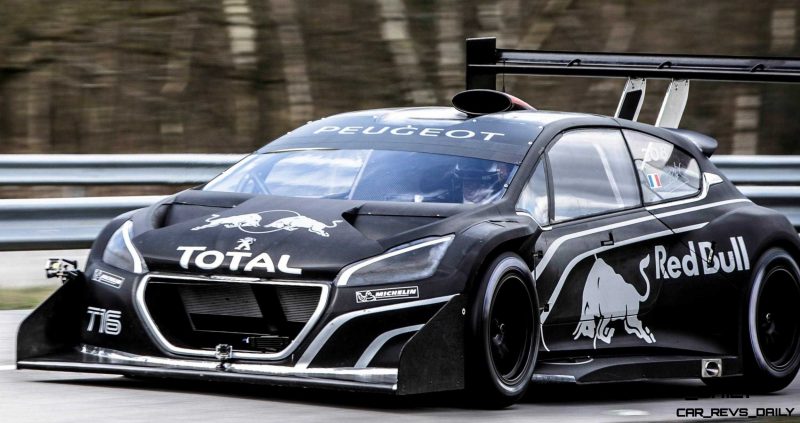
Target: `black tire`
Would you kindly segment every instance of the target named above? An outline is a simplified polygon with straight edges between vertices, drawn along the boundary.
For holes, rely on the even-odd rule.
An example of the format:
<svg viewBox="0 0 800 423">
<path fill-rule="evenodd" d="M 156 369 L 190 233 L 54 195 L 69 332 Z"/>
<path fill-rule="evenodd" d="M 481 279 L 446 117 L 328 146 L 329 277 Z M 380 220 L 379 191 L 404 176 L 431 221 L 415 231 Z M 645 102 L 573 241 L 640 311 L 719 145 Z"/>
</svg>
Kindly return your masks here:
<svg viewBox="0 0 800 423">
<path fill-rule="evenodd" d="M 745 305 L 742 340 L 743 375 L 739 377 L 704 380 L 709 386 L 725 389 L 734 389 L 739 392 L 758 393 L 767 393 L 781 390 L 791 383 L 800 368 L 800 269 L 789 253 L 779 248 L 772 248 L 764 253 L 753 268 L 751 281 Z"/>
<path fill-rule="evenodd" d="M 538 352 L 540 331 L 538 301 L 530 271 L 522 259 L 514 253 L 504 253 L 495 259 L 484 273 L 470 305 L 470 320 L 467 334 L 466 367 L 466 386 L 470 405 L 482 408 L 501 408 L 509 406 L 523 397 L 530 383 Z"/>
</svg>

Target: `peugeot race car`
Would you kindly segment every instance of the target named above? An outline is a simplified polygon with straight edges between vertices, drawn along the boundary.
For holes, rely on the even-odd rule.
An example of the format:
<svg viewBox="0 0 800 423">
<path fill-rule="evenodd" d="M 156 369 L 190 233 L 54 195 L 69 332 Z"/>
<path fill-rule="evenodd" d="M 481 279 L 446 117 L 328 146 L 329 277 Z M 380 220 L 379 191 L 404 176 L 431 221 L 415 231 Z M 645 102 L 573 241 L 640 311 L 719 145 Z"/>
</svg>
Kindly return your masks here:
<svg viewBox="0 0 800 423">
<path fill-rule="evenodd" d="M 721 387 L 743 386 L 750 391 L 778 391 L 793 380 L 800 364 L 800 240 L 786 217 L 750 202 L 708 159 L 718 144 L 708 136 L 678 128 L 668 109 L 657 126 L 635 122 L 644 87 L 632 78 L 615 117 L 536 110 L 515 96 L 492 90 L 492 86 L 464 91 L 453 98 L 454 107 L 396 108 L 347 113 L 313 121 L 264 146 L 206 184 L 116 218 L 97 237 L 83 272 L 54 260 L 50 271 L 65 278 L 65 284 L 26 319 L 19 330 L 17 367 L 154 377 L 246 382 L 406 394 L 465 389 L 486 405 L 501 406 L 519 400 L 531 383 L 590 383 L 668 378 L 698 378 Z M 477 66 L 471 82 L 479 81 L 488 67 Z"/>
</svg>

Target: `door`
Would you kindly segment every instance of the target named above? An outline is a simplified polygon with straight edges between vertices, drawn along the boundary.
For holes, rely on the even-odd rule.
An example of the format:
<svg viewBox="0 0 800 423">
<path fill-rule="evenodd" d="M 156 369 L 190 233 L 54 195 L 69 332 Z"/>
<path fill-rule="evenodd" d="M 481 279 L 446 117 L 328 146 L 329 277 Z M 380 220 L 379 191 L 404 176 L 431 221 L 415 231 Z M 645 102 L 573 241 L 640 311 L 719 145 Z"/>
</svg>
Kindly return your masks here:
<svg viewBox="0 0 800 423">
<path fill-rule="evenodd" d="M 712 223 L 718 218 L 743 204 L 720 194 L 705 181 L 696 158 L 672 143 L 645 133 L 631 130 L 622 130 L 630 148 L 641 185 L 644 207 L 675 233 L 655 246 L 652 255 L 653 278 L 662 285 L 659 306 L 647 319 L 655 326 L 669 327 L 671 337 L 662 337 L 660 346 L 676 349 L 689 349 L 711 354 L 735 353 L 738 340 L 738 316 L 740 312 L 739 285 L 730 282 L 749 270 L 749 253 L 746 238 L 739 227 Z"/>
<path fill-rule="evenodd" d="M 670 235 L 671 231 L 642 206 L 640 189 L 630 154 L 620 131 L 615 129 L 581 129 L 566 132 L 553 142 L 542 160 L 535 168 L 532 179 L 521 196 L 518 207 L 536 219 L 545 228 L 532 250 L 536 264 L 534 273 L 542 306 L 543 347 L 549 351 L 600 348 L 634 345 L 647 345 L 656 342 L 653 332 L 641 318 L 655 302 L 659 288 L 652 278 L 651 252 L 658 239 Z M 547 192 L 540 186 L 547 180 Z"/>
</svg>

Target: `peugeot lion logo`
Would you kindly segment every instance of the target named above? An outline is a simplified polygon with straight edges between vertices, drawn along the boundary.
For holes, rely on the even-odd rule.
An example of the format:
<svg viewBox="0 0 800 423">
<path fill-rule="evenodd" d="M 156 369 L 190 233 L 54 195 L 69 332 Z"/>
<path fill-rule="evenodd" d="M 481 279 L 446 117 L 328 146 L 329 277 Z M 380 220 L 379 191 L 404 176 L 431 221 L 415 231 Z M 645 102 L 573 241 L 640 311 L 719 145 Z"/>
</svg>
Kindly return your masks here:
<svg viewBox="0 0 800 423">
<path fill-rule="evenodd" d="M 238 251 L 250 251 L 251 249 L 252 244 L 256 241 L 256 239 L 251 237 L 247 237 L 237 240 L 238 244 L 237 245 L 234 249 Z"/>
<path fill-rule="evenodd" d="M 334 228 L 343 221 L 339 220 L 333 221 L 329 226 L 324 223 L 302 215 L 294 211 L 286 210 L 272 210 L 225 217 L 221 217 L 217 214 L 212 214 L 210 218 L 206 219 L 207 224 L 195 227 L 190 230 L 194 231 L 217 227 L 221 226 L 228 229 L 237 228 L 244 232 L 254 234 L 264 234 L 283 230 L 291 232 L 300 229 L 305 229 L 310 232 L 323 237 L 328 237 L 331 235 L 325 230 Z M 262 225 L 265 216 L 270 218 L 271 223 Z"/>
</svg>

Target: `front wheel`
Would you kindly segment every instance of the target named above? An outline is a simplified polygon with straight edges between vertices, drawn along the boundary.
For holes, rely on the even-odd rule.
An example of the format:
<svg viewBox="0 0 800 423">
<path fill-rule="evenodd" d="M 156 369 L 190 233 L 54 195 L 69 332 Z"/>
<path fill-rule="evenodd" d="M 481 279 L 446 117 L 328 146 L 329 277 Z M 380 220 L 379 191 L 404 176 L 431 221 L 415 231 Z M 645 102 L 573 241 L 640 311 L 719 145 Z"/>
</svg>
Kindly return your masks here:
<svg viewBox="0 0 800 423">
<path fill-rule="evenodd" d="M 490 408 L 502 408 L 517 402 L 525 393 L 531 381 L 539 345 L 539 324 L 538 301 L 530 271 L 520 257 L 515 254 L 505 253 L 495 259 L 484 274 L 472 300 L 467 349 L 467 389 L 473 405 Z"/>
</svg>

